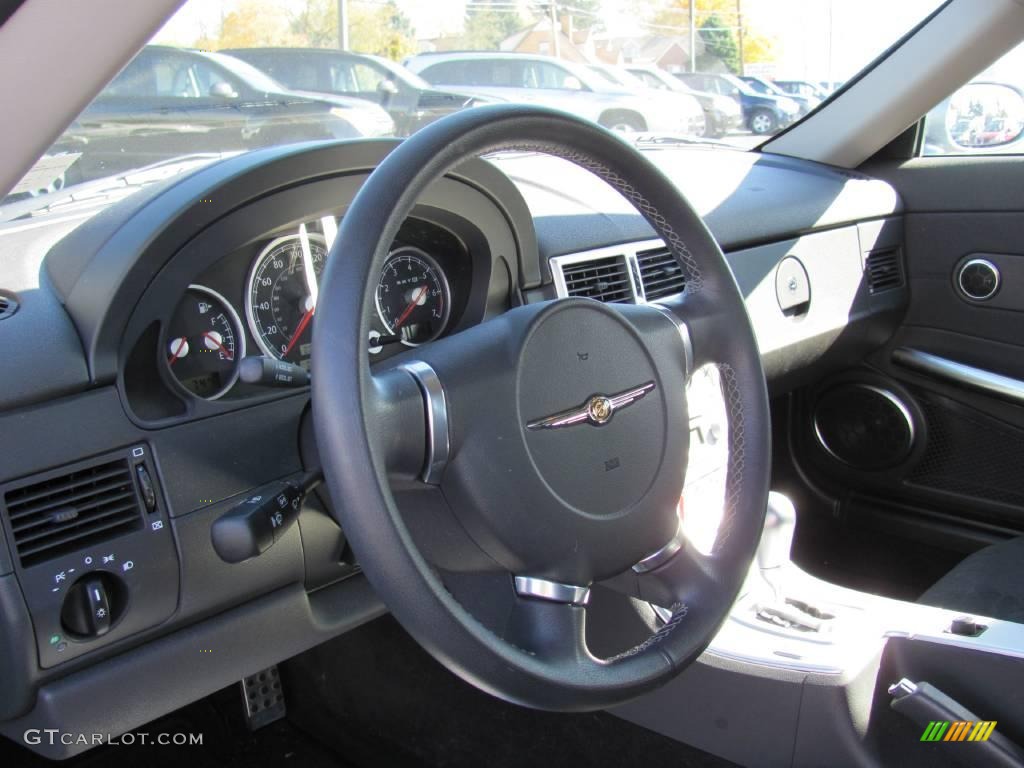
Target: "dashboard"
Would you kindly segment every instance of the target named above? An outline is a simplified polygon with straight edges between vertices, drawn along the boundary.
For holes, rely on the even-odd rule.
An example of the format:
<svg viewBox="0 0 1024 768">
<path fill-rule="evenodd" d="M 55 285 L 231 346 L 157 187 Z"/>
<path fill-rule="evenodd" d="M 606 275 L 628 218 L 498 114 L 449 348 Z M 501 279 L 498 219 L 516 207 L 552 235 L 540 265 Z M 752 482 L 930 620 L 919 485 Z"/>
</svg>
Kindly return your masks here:
<svg viewBox="0 0 1024 768">
<path fill-rule="evenodd" d="M 307 378 L 324 259 L 346 257 L 337 229 L 362 182 L 396 143 L 382 140 L 278 147 L 231 157 L 147 187 L 114 205 L 0 227 L 0 294 L 17 297 L 18 311 L 0 322 L 0 520 L 0 674 L 8 692 L 0 702 L 0 732 L 16 734 L 28 727 L 119 733 L 345 631 L 384 612 L 327 507 L 346 502 L 322 492 L 308 494 L 294 526 L 259 557 L 225 563 L 211 544 L 212 524 L 247 498 L 318 468 Z M 554 158 L 522 153 L 466 163 L 431 185 L 393 239 L 383 269 L 369 280 L 367 329 L 371 365 L 408 348 L 484 323 L 517 305 L 569 295 L 628 302 L 655 300 L 659 286 L 681 289 L 649 224 L 603 183 Z M 907 303 L 906 281 L 872 284 L 873 266 L 883 255 L 900 269 L 902 230 L 899 198 L 884 182 L 803 162 L 721 149 L 650 150 L 650 156 L 692 201 L 725 251 L 753 320 L 773 395 L 863 358 L 895 329 Z M 103 586 L 112 618 L 98 631 L 66 613 L 85 583 Z M 244 372 L 251 359 L 287 363 L 296 378 L 278 387 Z M 691 406 L 691 441 L 714 443 L 714 409 Z M 69 497 L 93 499 L 65 520 Z M 605 274 L 621 274 L 621 293 L 610 295 Z M 47 755 L 68 757 L 76 748 L 55 744 Z"/>
</svg>

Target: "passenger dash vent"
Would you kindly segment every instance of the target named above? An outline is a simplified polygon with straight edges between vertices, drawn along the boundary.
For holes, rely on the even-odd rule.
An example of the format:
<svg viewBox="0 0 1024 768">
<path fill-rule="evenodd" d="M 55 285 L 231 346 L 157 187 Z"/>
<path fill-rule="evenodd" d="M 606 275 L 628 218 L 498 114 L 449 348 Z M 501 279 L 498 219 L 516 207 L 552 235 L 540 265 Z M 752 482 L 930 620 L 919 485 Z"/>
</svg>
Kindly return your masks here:
<svg viewBox="0 0 1024 768">
<path fill-rule="evenodd" d="M 662 297 L 679 293 L 684 290 L 686 281 L 683 271 L 672 252 L 666 247 L 638 251 L 636 255 L 644 294 L 647 301 L 652 301 Z"/>
<path fill-rule="evenodd" d="M 901 252 L 900 248 L 893 248 L 868 253 L 865 264 L 865 271 L 870 292 L 875 293 L 900 287 L 904 285 L 904 279 Z"/>
<path fill-rule="evenodd" d="M 141 510 L 128 461 L 121 459 L 81 469 L 43 481 L 7 491 L 4 498 L 15 547 L 23 568 L 79 549 L 100 541 L 141 528 Z"/>
<path fill-rule="evenodd" d="M 632 303 L 635 299 L 625 256 L 620 254 L 585 260 L 560 263 L 561 275 L 564 281 L 565 296 L 593 298 L 606 303 Z"/>
</svg>

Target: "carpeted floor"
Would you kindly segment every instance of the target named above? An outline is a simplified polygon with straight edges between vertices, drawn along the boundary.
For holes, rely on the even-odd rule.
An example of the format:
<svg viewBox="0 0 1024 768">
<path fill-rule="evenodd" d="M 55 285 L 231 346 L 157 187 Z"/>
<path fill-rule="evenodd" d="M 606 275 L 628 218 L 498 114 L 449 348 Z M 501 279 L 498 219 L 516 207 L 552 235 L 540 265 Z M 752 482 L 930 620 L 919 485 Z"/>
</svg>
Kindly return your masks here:
<svg viewBox="0 0 1024 768">
<path fill-rule="evenodd" d="M 168 768 L 185 764 L 190 768 L 228 767 L 365 768 L 450 768 L 589 767 L 671 766 L 675 768 L 729 768 L 733 764 L 602 712 L 566 715 L 530 710 L 502 702 L 461 681 L 426 654 L 388 615 L 287 662 L 281 667 L 289 716 L 251 734 L 243 723 L 241 694 L 235 685 L 159 720 L 136 729 L 136 733 L 202 733 L 202 746 L 119 745 L 99 747 L 59 765 L 69 768 Z M 12 742 L 0 738 L 0 764 L 8 768 L 38 768 L 52 764 Z"/>
<path fill-rule="evenodd" d="M 602 712 L 585 714 L 558 714 L 527 709 L 502 702 L 461 681 L 426 654 L 390 617 L 385 617 L 286 663 L 283 672 L 287 691 L 303 691 L 302 697 L 291 696 L 288 710 L 316 736 L 327 740 L 358 765 L 387 764 L 487 768 L 614 766 L 618 768 L 666 765 L 675 768 L 727 768 L 731 763 Z"/>
</svg>

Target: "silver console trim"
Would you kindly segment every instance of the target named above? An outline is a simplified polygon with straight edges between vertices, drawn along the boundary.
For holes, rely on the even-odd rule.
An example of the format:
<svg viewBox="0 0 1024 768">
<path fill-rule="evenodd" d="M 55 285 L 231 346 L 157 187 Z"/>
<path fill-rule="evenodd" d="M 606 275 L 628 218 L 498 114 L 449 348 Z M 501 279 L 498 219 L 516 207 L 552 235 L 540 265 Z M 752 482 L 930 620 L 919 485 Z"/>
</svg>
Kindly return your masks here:
<svg viewBox="0 0 1024 768">
<path fill-rule="evenodd" d="M 411 361 L 400 366 L 415 379 L 423 397 L 426 420 L 427 440 L 427 453 L 421 478 L 423 482 L 434 485 L 439 484 L 449 458 L 450 448 L 447 401 L 443 387 L 434 369 L 427 363 L 420 361 Z"/>
<path fill-rule="evenodd" d="M 525 576 L 515 576 L 514 581 L 515 590 L 519 596 L 554 602 L 583 606 L 589 602 L 590 588 L 565 584 L 544 579 Z"/>
<path fill-rule="evenodd" d="M 1013 378 L 910 348 L 902 347 L 892 351 L 892 361 L 896 364 L 958 386 L 1002 398 L 1019 404 L 1024 402 L 1024 382 Z"/>
</svg>

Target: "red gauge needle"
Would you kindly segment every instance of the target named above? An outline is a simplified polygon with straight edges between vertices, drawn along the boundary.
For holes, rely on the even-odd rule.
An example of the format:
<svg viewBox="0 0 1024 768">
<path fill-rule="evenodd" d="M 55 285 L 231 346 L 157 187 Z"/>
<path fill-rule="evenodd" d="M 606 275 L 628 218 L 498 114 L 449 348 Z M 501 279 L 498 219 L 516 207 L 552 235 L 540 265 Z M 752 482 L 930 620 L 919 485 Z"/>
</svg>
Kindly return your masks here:
<svg viewBox="0 0 1024 768">
<path fill-rule="evenodd" d="M 217 348 L 218 348 L 226 355 L 228 360 L 233 360 L 233 353 L 223 346 L 223 345 L 211 332 L 204 332 L 203 337 L 213 342 Z"/>
<path fill-rule="evenodd" d="M 176 349 L 171 357 L 169 358 L 168 363 L 169 366 L 173 366 L 174 364 L 179 358 L 182 353 L 187 347 L 187 343 L 184 339 L 180 339 Z"/>
<path fill-rule="evenodd" d="M 311 321 L 315 310 L 312 308 L 305 312 L 298 325 L 294 334 L 286 348 L 282 357 L 286 358 L 293 348 Z"/>
<path fill-rule="evenodd" d="M 415 308 L 428 289 L 428 285 L 423 285 L 417 291 L 407 306 L 394 325 L 394 330 L 397 331 Z"/>
</svg>

